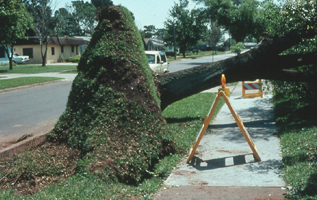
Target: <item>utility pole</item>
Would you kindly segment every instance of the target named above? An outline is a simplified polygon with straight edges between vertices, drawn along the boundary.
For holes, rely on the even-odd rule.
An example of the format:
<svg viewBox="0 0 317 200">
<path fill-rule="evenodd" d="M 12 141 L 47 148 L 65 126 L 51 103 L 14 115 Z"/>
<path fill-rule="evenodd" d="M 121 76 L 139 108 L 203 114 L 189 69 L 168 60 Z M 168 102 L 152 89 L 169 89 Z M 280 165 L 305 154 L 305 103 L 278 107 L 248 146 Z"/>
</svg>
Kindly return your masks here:
<svg viewBox="0 0 317 200">
<path fill-rule="evenodd" d="M 176 44 L 175 31 L 175 22 L 173 19 L 173 31 L 174 45 L 174 58 L 176 61 Z"/>
</svg>

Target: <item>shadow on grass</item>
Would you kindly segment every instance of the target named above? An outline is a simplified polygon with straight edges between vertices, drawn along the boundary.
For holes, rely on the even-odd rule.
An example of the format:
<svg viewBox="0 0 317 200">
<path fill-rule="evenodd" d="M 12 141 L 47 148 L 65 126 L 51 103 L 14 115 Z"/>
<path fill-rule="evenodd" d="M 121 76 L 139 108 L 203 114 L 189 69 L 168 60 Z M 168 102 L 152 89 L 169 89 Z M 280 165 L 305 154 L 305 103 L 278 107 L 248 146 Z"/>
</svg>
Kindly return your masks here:
<svg viewBox="0 0 317 200">
<path fill-rule="evenodd" d="M 0 73 L 8 73 L 8 70 L 0 70 Z"/>
<path fill-rule="evenodd" d="M 316 102 L 294 102 L 294 100 L 289 100 L 276 104 L 275 107 L 275 115 L 277 120 L 277 124 L 283 129 L 286 125 L 288 129 L 291 128 L 295 128 L 310 127 L 316 125 L 317 117 L 317 106 Z"/>
<path fill-rule="evenodd" d="M 168 122 L 166 123 L 180 123 L 189 122 L 197 120 L 203 120 L 203 118 L 197 117 L 187 117 L 185 118 L 166 118 L 164 119 Z"/>
<path fill-rule="evenodd" d="M 315 173 L 311 175 L 308 181 L 308 183 L 306 187 L 303 192 L 305 194 L 303 195 L 308 194 L 309 196 L 313 196 L 317 197 L 317 189 L 316 191 L 317 185 L 317 173 Z"/>
</svg>

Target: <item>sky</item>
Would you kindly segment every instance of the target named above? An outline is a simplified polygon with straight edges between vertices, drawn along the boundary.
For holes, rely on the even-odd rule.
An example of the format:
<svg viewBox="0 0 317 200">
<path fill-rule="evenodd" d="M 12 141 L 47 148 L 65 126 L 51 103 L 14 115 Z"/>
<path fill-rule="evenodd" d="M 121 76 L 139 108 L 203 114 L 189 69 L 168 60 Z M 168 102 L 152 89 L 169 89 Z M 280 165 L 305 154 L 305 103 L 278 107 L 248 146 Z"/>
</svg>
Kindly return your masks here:
<svg viewBox="0 0 317 200">
<path fill-rule="evenodd" d="M 131 11 L 134 15 L 135 19 L 135 23 L 138 29 L 143 29 L 144 26 L 153 25 L 157 28 L 164 28 L 164 23 L 169 17 L 169 10 L 174 6 L 174 2 L 179 2 L 178 0 L 172 1 L 174 0 L 112 0 L 115 5 L 121 5 L 125 7 Z M 72 0 L 56 0 L 56 9 L 63 7 L 68 4 L 70 5 Z M 190 0 L 188 8 L 192 9 L 196 7 L 196 3 Z"/>
</svg>

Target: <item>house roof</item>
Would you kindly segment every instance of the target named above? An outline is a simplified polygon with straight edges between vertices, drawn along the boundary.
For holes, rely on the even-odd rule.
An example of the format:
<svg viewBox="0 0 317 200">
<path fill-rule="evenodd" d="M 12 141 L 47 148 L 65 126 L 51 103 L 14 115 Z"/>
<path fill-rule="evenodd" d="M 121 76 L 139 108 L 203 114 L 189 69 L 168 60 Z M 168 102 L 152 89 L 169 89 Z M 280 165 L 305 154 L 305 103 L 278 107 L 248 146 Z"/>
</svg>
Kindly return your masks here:
<svg viewBox="0 0 317 200">
<path fill-rule="evenodd" d="M 56 38 L 51 38 L 48 44 L 66 45 L 82 45 L 87 44 L 89 43 L 81 38 L 69 38 L 59 37 L 58 39 Z M 27 39 L 17 39 L 15 45 L 39 45 L 39 42 L 37 38 L 35 37 L 30 37 Z"/>
<path fill-rule="evenodd" d="M 53 44 L 68 45 L 80 45 L 87 44 L 89 43 L 81 38 L 51 38 L 51 41 L 50 39 L 49 44 Z"/>
<path fill-rule="evenodd" d="M 153 44 L 155 46 L 164 46 L 164 41 L 158 39 L 150 38 L 144 38 L 145 45 L 146 44 L 150 43 L 149 42 Z"/>
</svg>

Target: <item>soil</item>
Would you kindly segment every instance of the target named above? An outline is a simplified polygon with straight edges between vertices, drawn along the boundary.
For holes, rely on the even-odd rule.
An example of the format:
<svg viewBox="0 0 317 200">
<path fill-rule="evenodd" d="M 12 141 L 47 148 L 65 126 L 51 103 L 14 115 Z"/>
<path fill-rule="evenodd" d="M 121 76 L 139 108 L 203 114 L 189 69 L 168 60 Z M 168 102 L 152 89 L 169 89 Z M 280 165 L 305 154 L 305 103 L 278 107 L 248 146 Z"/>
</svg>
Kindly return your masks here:
<svg viewBox="0 0 317 200">
<path fill-rule="evenodd" d="M 33 134 L 26 134 L 22 135 L 18 140 L 13 140 L 10 142 L 0 142 L 0 150 L 8 147 L 12 145 L 27 139 L 28 138 L 33 136 Z"/>
<path fill-rule="evenodd" d="M 0 173 L 4 174 L 0 180 L 0 188 L 13 189 L 19 194 L 26 195 L 33 194 L 38 191 L 60 181 L 64 181 L 75 173 L 75 163 L 80 159 L 80 155 L 78 150 L 68 148 L 65 144 L 49 142 L 44 142 L 37 147 L 32 149 L 28 155 L 19 154 L 13 157 L 7 158 L 0 161 Z M 31 158 L 33 162 L 39 164 L 40 166 L 28 166 L 27 168 L 19 169 L 17 163 L 30 160 Z M 47 168 L 40 172 L 36 174 L 31 167 L 41 169 L 41 164 L 44 166 L 43 162 L 44 163 L 51 163 L 45 166 L 53 166 L 52 169 Z M 46 157 L 41 156 L 43 151 L 45 153 Z M 55 169 L 63 169 L 59 171 Z"/>
</svg>

